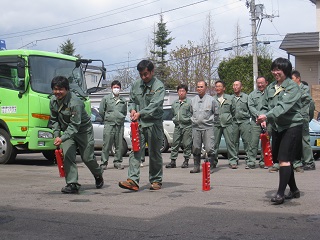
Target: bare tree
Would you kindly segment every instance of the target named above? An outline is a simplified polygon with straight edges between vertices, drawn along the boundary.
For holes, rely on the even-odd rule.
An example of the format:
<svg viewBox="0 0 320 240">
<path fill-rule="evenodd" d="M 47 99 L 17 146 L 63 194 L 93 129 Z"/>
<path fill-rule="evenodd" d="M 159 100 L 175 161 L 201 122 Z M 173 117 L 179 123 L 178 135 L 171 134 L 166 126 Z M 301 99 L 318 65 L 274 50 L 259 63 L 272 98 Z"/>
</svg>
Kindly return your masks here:
<svg viewBox="0 0 320 240">
<path fill-rule="evenodd" d="M 200 66 L 203 72 L 204 70 L 203 79 L 208 82 L 208 87 L 211 94 L 213 91 L 212 87 L 214 83 L 215 76 L 217 76 L 216 67 L 217 64 L 219 60 L 219 52 L 217 51 L 218 47 L 218 39 L 216 35 L 212 18 L 211 13 L 209 13 L 206 18 L 206 22 L 203 31 L 202 48 L 203 56 L 199 59 L 198 60 L 199 68 Z"/>
<path fill-rule="evenodd" d="M 241 33 L 241 28 L 239 24 L 239 22 L 238 20 L 235 26 L 235 36 L 236 34 L 234 41 L 232 45 L 232 49 L 229 55 L 229 58 L 234 58 L 238 56 L 243 56 L 251 53 L 245 48 L 249 45 L 245 43 L 245 44 L 243 43 Z"/>
</svg>

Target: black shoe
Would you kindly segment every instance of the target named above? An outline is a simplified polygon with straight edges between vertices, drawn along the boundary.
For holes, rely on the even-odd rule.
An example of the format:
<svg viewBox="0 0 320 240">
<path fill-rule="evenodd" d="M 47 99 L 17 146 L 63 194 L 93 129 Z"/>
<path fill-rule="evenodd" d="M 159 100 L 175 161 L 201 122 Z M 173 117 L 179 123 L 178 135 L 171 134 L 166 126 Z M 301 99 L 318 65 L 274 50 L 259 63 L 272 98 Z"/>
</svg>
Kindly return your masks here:
<svg viewBox="0 0 320 240">
<path fill-rule="evenodd" d="M 255 165 L 246 165 L 245 169 L 255 169 Z"/>
<path fill-rule="evenodd" d="M 311 164 L 309 164 L 305 165 L 303 169 L 307 171 L 310 170 L 316 170 L 315 164 L 313 163 Z"/>
<path fill-rule="evenodd" d="M 103 187 L 104 183 L 104 179 L 103 179 L 102 175 L 97 176 L 93 177 L 95 178 L 95 184 L 97 189 L 99 189 Z"/>
<path fill-rule="evenodd" d="M 172 161 L 165 166 L 167 168 L 176 168 L 176 164 L 175 161 Z"/>
<path fill-rule="evenodd" d="M 185 160 L 182 165 L 181 168 L 188 168 L 188 161 Z"/>
<path fill-rule="evenodd" d="M 285 195 L 285 199 L 287 199 L 300 198 L 300 193 L 299 189 L 296 190 L 292 192 L 291 189 L 288 194 L 289 195 Z"/>
<path fill-rule="evenodd" d="M 79 192 L 79 189 L 81 185 L 76 183 L 71 183 L 67 184 L 65 187 L 64 186 L 61 190 L 62 193 L 71 194 L 75 194 Z"/>
<path fill-rule="evenodd" d="M 272 201 L 275 205 L 279 205 L 284 203 L 285 196 L 284 198 L 284 196 L 280 196 L 278 193 L 275 197 L 271 198 L 271 203 Z"/>
</svg>

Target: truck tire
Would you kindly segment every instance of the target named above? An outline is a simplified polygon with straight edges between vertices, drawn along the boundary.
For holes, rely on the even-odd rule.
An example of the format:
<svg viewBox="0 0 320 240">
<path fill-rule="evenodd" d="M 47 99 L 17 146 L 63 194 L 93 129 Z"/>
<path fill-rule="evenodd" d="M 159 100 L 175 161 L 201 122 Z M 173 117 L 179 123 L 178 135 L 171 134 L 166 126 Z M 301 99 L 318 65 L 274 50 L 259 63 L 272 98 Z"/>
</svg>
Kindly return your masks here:
<svg viewBox="0 0 320 240">
<path fill-rule="evenodd" d="M 0 129 L 0 164 L 7 164 L 11 163 L 15 160 L 17 153 L 17 151 L 15 147 L 11 144 L 10 140 L 10 136 L 7 131 L 3 130 L 5 129 Z"/>
<path fill-rule="evenodd" d="M 47 151 L 42 151 L 43 156 L 51 163 L 53 164 L 55 161 L 55 154 L 54 150 L 45 150 Z"/>
</svg>

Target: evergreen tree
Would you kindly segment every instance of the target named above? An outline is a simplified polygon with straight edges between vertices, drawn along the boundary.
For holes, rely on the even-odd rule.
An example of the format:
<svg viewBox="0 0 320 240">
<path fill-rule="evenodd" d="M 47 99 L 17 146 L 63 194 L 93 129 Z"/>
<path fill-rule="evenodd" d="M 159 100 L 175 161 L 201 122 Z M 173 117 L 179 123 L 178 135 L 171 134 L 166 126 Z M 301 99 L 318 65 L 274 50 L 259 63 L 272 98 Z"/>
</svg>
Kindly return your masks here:
<svg viewBox="0 0 320 240">
<path fill-rule="evenodd" d="M 165 58 L 168 53 L 166 49 L 168 45 L 170 45 L 172 41 L 175 38 L 169 37 L 169 36 L 171 32 L 167 30 L 166 25 L 166 24 L 163 20 L 163 15 L 160 15 L 160 21 L 157 25 L 157 30 L 158 31 L 154 32 L 155 37 L 153 40 L 154 43 L 157 48 L 156 50 L 150 52 L 156 56 L 154 57 L 157 57 L 156 67 L 155 71 L 156 75 L 160 77 L 161 80 L 165 83 L 166 83 L 167 76 L 168 76 L 170 72 L 168 67 L 167 67 Z"/>
<path fill-rule="evenodd" d="M 80 58 L 82 57 L 78 54 L 74 55 L 75 54 L 75 50 L 76 50 L 74 46 L 74 44 L 75 43 L 71 42 L 71 39 L 67 39 L 66 41 L 59 46 L 60 50 L 60 53 L 67 55 L 74 56 Z"/>
</svg>

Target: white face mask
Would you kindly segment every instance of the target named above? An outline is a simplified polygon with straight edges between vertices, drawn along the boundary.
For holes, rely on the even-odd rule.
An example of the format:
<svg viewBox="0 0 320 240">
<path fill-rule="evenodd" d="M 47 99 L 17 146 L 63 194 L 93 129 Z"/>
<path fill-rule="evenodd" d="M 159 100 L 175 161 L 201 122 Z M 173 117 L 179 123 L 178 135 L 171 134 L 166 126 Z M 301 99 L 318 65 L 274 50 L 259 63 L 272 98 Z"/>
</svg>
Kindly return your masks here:
<svg viewBox="0 0 320 240">
<path fill-rule="evenodd" d="M 119 95 L 120 89 L 121 88 L 113 88 L 112 91 L 114 95 Z"/>
</svg>

